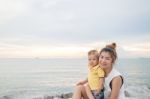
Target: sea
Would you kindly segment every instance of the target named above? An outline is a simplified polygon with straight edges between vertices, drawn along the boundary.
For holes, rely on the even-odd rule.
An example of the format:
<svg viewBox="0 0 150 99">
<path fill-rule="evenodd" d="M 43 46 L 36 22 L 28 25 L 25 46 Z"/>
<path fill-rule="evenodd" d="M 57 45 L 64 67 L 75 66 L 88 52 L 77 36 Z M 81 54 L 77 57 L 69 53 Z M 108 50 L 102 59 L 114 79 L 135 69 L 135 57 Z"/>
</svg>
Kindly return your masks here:
<svg viewBox="0 0 150 99">
<path fill-rule="evenodd" d="M 68 58 L 70 59 L 62 58 L 47 59 L 33 58 L 34 59 L 28 58 L 10 58 L 6 59 L 0 59 L 0 99 L 44 99 L 44 96 L 49 95 L 57 95 L 65 93 L 73 92 L 75 84 L 80 80 L 85 79 L 87 76 L 88 69 L 87 68 L 87 59 L 85 58 Z M 118 59 L 113 67 L 120 71 L 123 75 L 125 80 L 125 89 L 127 93 L 127 99 L 150 99 L 150 58 L 126 58 L 122 59 Z"/>
</svg>

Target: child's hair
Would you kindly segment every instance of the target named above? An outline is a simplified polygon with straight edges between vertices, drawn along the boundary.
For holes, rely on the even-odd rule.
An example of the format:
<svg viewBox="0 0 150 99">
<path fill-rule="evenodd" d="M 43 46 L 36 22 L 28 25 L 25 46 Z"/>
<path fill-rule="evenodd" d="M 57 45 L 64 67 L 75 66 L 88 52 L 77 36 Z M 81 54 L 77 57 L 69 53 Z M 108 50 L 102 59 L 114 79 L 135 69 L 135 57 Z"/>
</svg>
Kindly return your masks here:
<svg viewBox="0 0 150 99">
<path fill-rule="evenodd" d="M 88 56 L 91 55 L 95 55 L 98 60 L 99 58 L 99 54 L 97 50 L 91 50 L 88 52 Z"/>
</svg>

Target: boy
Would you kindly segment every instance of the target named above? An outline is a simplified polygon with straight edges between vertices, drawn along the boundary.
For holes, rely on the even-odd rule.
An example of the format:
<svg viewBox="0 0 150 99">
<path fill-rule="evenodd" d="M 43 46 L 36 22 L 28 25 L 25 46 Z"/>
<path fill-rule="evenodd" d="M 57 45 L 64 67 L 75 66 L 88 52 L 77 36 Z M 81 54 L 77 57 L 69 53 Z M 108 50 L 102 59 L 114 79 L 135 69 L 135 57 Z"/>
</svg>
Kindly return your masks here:
<svg viewBox="0 0 150 99">
<path fill-rule="evenodd" d="M 89 99 L 104 99 L 103 87 L 104 79 L 104 71 L 100 68 L 99 63 L 99 55 L 98 51 L 94 50 L 90 50 L 88 53 L 88 62 L 89 66 L 88 66 L 89 68 L 88 79 L 78 82 L 77 85 L 84 84 L 85 86 L 86 92 Z"/>
</svg>

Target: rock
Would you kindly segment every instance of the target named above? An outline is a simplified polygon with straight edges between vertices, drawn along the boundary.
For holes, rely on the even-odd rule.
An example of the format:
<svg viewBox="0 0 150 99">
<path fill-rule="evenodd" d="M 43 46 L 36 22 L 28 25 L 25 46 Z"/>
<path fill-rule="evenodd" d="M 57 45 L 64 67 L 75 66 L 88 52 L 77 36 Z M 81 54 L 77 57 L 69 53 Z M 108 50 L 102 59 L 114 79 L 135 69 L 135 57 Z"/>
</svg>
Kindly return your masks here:
<svg viewBox="0 0 150 99">
<path fill-rule="evenodd" d="M 126 97 L 130 97 L 129 91 L 128 93 L 125 89 L 125 95 Z"/>
<path fill-rule="evenodd" d="M 44 99 L 54 99 L 54 96 L 45 96 Z"/>
<path fill-rule="evenodd" d="M 62 94 L 62 98 L 65 99 L 71 98 L 73 94 L 74 93 L 68 93 L 66 94 Z"/>
<path fill-rule="evenodd" d="M 13 96 L 10 95 L 6 96 L 0 97 L 0 99 L 12 99 L 12 97 Z"/>
<path fill-rule="evenodd" d="M 7 96 L 4 96 L 0 99 L 11 99 Z"/>
</svg>

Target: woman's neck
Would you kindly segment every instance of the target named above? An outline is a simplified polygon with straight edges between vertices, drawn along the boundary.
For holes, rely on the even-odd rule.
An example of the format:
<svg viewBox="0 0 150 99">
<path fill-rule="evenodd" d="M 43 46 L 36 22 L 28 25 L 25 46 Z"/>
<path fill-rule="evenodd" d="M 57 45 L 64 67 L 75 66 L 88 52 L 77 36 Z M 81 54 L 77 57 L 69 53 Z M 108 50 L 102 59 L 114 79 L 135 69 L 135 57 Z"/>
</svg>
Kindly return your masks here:
<svg viewBox="0 0 150 99">
<path fill-rule="evenodd" d="M 112 69 L 112 65 L 111 67 L 104 70 L 106 74 L 106 78 L 108 76 Z"/>
</svg>

